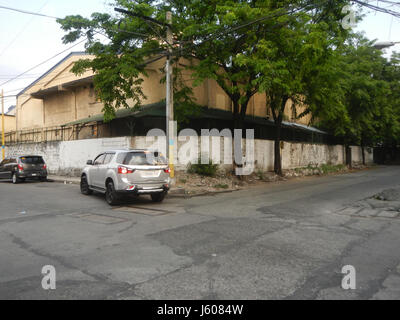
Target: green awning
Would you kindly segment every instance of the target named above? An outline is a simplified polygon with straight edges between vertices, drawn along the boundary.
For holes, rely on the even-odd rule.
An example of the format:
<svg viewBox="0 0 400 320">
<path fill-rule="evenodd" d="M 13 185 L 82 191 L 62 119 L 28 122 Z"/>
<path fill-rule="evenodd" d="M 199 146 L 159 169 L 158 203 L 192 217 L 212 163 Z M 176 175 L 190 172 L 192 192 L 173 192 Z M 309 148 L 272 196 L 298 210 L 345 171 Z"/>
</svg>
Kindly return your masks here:
<svg viewBox="0 0 400 320">
<path fill-rule="evenodd" d="M 119 119 L 129 117 L 141 118 L 144 117 L 165 117 L 166 113 L 166 104 L 164 100 L 156 103 L 141 106 L 138 110 L 126 109 L 117 109 L 115 119 Z M 197 115 L 190 118 L 195 119 L 214 119 L 232 121 L 232 114 L 230 111 L 213 108 L 202 107 L 201 112 Z M 94 122 L 104 122 L 104 114 L 100 114 L 89 117 L 64 124 L 66 126 L 84 124 Z M 326 133 L 315 128 L 295 123 L 285 121 L 281 124 L 285 127 L 293 128 L 301 130 L 314 132 L 322 134 L 326 134 Z M 273 120 L 256 116 L 246 116 L 245 121 L 249 123 L 254 123 L 267 126 L 274 126 Z"/>
<path fill-rule="evenodd" d="M 125 118 L 130 116 L 138 118 L 143 117 L 149 116 L 156 117 L 165 117 L 165 111 L 166 105 L 164 100 L 160 102 L 141 106 L 138 110 L 134 110 L 126 108 L 124 109 L 119 109 L 116 111 L 116 115 L 115 119 Z M 69 126 L 89 123 L 94 122 L 104 122 L 104 114 L 98 114 L 93 116 L 70 122 L 63 125 L 64 126 Z"/>
</svg>

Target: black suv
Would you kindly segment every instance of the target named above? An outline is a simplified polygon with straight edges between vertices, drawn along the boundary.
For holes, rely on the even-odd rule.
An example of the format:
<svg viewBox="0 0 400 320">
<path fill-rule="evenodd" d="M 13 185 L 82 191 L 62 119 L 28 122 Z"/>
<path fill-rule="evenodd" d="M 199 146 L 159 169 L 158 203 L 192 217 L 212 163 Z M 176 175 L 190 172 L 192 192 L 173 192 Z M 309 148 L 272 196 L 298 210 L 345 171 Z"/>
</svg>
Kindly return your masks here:
<svg viewBox="0 0 400 320">
<path fill-rule="evenodd" d="M 0 179 L 11 179 L 14 184 L 24 181 L 28 178 L 35 178 L 41 181 L 47 181 L 47 167 L 42 157 L 40 156 L 20 156 L 18 157 L 9 157 L 4 159 L 0 164 Z"/>
</svg>

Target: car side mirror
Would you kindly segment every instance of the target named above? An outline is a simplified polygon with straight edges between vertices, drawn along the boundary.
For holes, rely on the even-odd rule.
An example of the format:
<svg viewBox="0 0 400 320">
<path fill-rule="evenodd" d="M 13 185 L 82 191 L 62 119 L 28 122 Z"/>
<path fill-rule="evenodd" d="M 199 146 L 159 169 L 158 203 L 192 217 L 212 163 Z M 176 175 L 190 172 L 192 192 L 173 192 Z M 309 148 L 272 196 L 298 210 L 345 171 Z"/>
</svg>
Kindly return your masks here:
<svg viewBox="0 0 400 320">
<path fill-rule="evenodd" d="M 88 160 L 87 163 L 87 165 L 93 165 L 93 161 L 92 160 Z"/>
</svg>

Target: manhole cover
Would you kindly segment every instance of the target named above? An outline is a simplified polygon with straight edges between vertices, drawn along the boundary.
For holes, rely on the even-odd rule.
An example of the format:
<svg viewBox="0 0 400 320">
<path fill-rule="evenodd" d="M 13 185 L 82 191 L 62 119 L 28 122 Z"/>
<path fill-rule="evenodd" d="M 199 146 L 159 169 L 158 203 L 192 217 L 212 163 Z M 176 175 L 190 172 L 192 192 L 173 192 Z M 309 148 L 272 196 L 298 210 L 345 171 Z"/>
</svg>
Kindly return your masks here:
<svg viewBox="0 0 400 320">
<path fill-rule="evenodd" d="M 78 214 L 74 214 L 70 216 L 82 219 L 87 221 L 104 224 L 113 224 L 120 223 L 128 221 L 128 220 L 121 218 L 114 217 L 110 216 L 94 214 L 89 214 L 82 213 Z"/>
<path fill-rule="evenodd" d="M 165 214 L 173 213 L 170 211 L 158 209 L 141 207 L 133 206 L 124 206 L 122 207 L 118 207 L 113 209 L 113 210 L 138 214 L 154 216 L 167 215 Z"/>
</svg>

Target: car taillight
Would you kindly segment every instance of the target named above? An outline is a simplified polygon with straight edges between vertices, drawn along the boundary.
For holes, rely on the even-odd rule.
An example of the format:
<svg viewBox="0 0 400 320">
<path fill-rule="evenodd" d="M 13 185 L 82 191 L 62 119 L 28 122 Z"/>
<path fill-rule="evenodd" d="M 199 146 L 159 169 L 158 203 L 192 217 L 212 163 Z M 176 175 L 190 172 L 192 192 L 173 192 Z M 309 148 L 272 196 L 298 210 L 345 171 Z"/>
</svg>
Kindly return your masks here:
<svg viewBox="0 0 400 320">
<path fill-rule="evenodd" d="M 130 174 L 134 172 L 135 171 L 126 167 L 120 166 L 118 168 L 118 173 L 121 174 Z"/>
<path fill-rule="evenodd" d="M 45 164 L 43 164 L 43 169 L 47 169 L 47 165 Z"/>
<path fill-rule="evenodd" d="M 171 171 L 170 168 L 166 168 L 165 170 L 164 168 L 164 172 L 170 174 Z"/>
<path fill-rule="evenodd" d="M 18 164 L 18 169 L 21 171 L 23 171 L 23 166 L 20 164 Z"/>
</svg>

